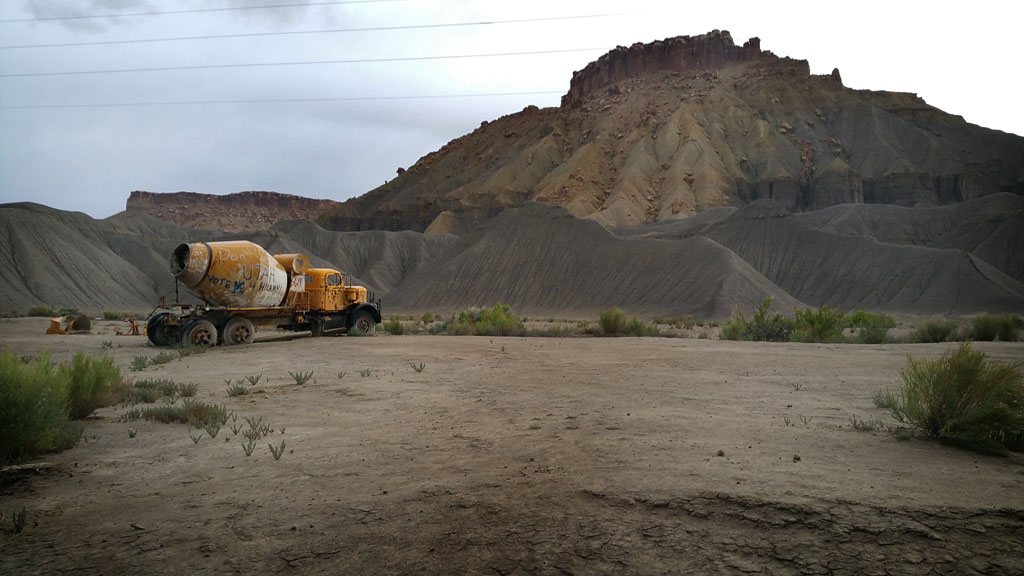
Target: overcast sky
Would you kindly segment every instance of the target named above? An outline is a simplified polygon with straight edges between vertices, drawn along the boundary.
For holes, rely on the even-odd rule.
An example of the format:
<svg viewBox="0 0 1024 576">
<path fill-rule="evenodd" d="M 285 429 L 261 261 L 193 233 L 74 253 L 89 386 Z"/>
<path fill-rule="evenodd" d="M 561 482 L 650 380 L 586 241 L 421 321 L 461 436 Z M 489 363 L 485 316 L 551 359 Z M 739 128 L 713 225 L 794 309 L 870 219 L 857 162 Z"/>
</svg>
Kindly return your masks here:
<svg viewBox="0 0 1024 576">
<path fill-rule="evenodd" d="M 557 106 L 574 72 L 615 46 L 728 29 L 738 44 L 758 35 L 763 49 L 810 62 L 812 73 L 825 74 L 838 66 L 847 87 L 915 92 L 932 105 L 983 126 L 1024 135 L 1019 30 L 1023 11 L 1017 2 L 700 2 L 637 0 L 519 0 L 511 1 L 401 0 L 338 2 L 308 0 L 2 0 L 0 10 L 0 202 L 32 201 L 101 218 L 122 211 L 130 190 L 224 194 L 246 190 L 266 190 L 340 201 L 369 191 L 431 151 L 491 120 L 530 105 Z M 482 55 L 505 56 L 209 68 L 67 75 L 54 73 L 152 68 Z M 131 40 L 261 33 L 265 35 L 136 43 Z M 191 11 L 182 13 L 101 18 L 51 19 L 56 17 Z M 333 99 L 317 102 L 247 102 L 243 101 Z M 251 8 L 296 3 L 317 4 L 298 7 Z M 351 30 L 311 34 L 281 33 L 319 30 Z M 17 47 L 74 43 L 78 46 Z M 491 22 L 464 26 L 423 26 Z"/>
</svg>

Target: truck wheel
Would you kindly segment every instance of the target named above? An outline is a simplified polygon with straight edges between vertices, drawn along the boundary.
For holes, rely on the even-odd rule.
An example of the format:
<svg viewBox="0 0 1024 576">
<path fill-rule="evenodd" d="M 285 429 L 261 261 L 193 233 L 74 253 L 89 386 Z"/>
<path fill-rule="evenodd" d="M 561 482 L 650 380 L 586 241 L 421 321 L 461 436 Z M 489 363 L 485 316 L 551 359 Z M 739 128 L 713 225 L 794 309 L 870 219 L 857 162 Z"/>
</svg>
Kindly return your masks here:
<svg viewBox="0 0 1024 576">
<path fill-rule="evenodd" d="M 369 336 L 374 334 L 376 324 L 371 314 L 363 309 L 354 313 L 349 329 L 350 333 L 354 329 L 358 329 L 365 335 Z"/>
<path fill-rule="evenodd" d="M 182 336 L 182 342 L 186 345 L 204 347 L 211 347 L 217 344 L 218 334 L 215 326 L 210 322 L 206 320 L 194 320 L 185 326 Z"/>
<path fill-rule="evenodd" d="M 169 313 L 161 313 L 154 316 L 148 321 L 146 330 L 147 336 L 151 343 L 155 346 L 168 346 L 168 341 L 165 332 L 166 325 L 165 321 Z"/>
<path fill-rule="evenodd" d="M 249 344 L 253 342 L 255 334 L 255 328 L 252 322 L 247 318 L 235 316 L 229 319 L 224 327 L 223 334 L 223 341 L 225 345 Z"/>
</svg>

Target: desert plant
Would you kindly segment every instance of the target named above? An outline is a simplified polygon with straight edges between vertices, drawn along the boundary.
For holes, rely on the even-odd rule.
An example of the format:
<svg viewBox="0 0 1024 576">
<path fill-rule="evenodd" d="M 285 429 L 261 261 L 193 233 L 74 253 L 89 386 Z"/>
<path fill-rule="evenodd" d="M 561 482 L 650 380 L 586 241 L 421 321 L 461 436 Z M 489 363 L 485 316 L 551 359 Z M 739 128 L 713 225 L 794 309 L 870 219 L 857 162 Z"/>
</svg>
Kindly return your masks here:
<svg viewBox="0 0 1024 576">
<path fill-rule="evenodd" d="M 385 331 L 392 335 L 402 335 L 405 333 L 405 329 L 404 325 L 400 320 L 398 316 L 393 316 L 389 321 L 384 323 L 383 327 Z"/>
<path fill-rule="evenodd" d="M 793 330 L 790 336 L 791 341 L 804 342 L 839 342 L 842 338 L 842 332 L 846 326 L 845 315 L 841 309 L 823 306 L 816 309 L 811 308 L 803 309 L 798 308 L 794 310 Z"/>
<path fill-rule="evenodd" d="M 112 349 L 113 347 L 113 342 L 109 340 L 106 340 L 100 343 L 103 349 Z"/>
<path fill-rule="evenodd" d="M 204 429 L 211 438 L 216 438 L 219 431 L 224 422 L 223 422 L 215 418 L 207 421 L 203 423 Z"/>
<path fill-rule="evenodd" d="M 197 445 L 201 439 L 202 437 L 202 433 L 196 434 L 198 435 L 193 435 L 191 431 L 188 434 L 193 443 Z"/>
<path fill-rule="evenodd" d="M 367 377 L 371 375 L 373 370 L 372 368 L 365 368 L 367 369 L 362 369 L 361 368 L 360 373 L 362 377 Z"/>
<path fill-rule="evenodd" d="M 180 357 L 176 354 L 171 352 L 162 352 L 149 359 L 150 364 L 155 365 L 160 365 L 168 363 L 178 357 Z"/>
<path fill-rule="evenodd" d="M 976 341 L 1018 341 L 1018 332 L 1024 324 L 1020 316 L 1014 315 L 981 315 L 973 318 L 970 339 Z"/>
<path fill-rule="evenodd" d="M 871 313 L 861 310 L 857 310 L 849 315 L 848 320 L 850 326 L 857 329 L 857 337 L 862 343 L 869 344 L 877 344 L 884 343 L 888 336 L 888 331 L 895 326 L 895 322 L 893 318 L 886 314 Z"/>
<path fill-rule="evenodd" d="M 286 441 L 282 440 L 279 446 L 275 447 L 272 443 L 268 443 L 268 446 L 273 456 L 274 460 L 279 460 L 283 453 L 285 449 L 285 442 Z"/>
<path fill-rule="evenodd" d="M 431 311 L 427 311 L 422 314 L 421 318 L 422 324 L 431 324 L 434 320 L 434 315 Z"/>
<path fill-rule="evenodd" d="M 172 380 L 168 379 L 144 379 L 136 382 L 127 390 L 124 396 L 124 402 L 128 404 L 147 403 L 152 403 L 161 398 L 172 397 L 179 393 L 179 385 Z"/>
<path fill-rule="evenodd" d="M 625 314 L 620 308 L 607 308 L 599 311 L 599 315 L 598 324 L 602 334 L 610 336 L 625 334 L 627 327 L 627 319 Z"/>
<path fill-rule="evenodd" d="M 130 366 L 130 370 L 134 372 L 141 371 L 145 369 L 149 363 L 149 358 L 144 355 L 135 355 Z"/>
<path fill-rule="evenodd" d="M 188 344 L 183 344 L 175 348 L 175 352 L 179 358 L 187 357 L 196 354 L 201 354 L 207 352 L 209 348 L 204 346 L 195 346 Z"/>
<path fill-rule="evenodd" d="M 263 373 L 261 372 L 254 376 L 250 375 L 245 375 L 245 379 L 249 384 L 251 386 L 256 386 L 262 378 Z"/>
<path fill-rule="evenodd" d="M 65 444 L 70 440 L 62 435 L 62 429 L 68 426 L 65 377 L 45 354 L 25 365 L 10 351 L 5 350 L 0 356 L 0 461 L 12 461 L 38 454 L 58 450 L 60 444 Z"/>
<path fill-rule="evenodd" d="M 908 337 L 911 342 L 926 343 L 936 343 L 945 342 L 954 339 L 958 327 L 955 321 L 949 320 L 932 320 L 924 323 L 917 327 Z"/>
<path fill-rule="evenodd" d="M 419 373 L 423 371 L 425 367 L 425 363 L 419 362 L 421 363 L 410 363 L 410 367 L 417 373 Z"/>
<path fill-rule="evenodd" d="M 137 430 L 133 427 L 129 427 L 128 430 L 128 434 L 129 438 L 135 438 L 137 434 Z"/>
<path fill-rule="evenodd" d="M 249 388 L 245 386 L 239 382 L 229 385 L 226 389 L 228 397 L 233 397 L 245 395 L 249 394 Z"/>
<path fill-rule="evenodd" d="M 909 356 L 907 366 L 899 372 L 904 383 L 900 389 L 883 393 L 883 400 L 896 420 L 909 425 L 925 436 L 980 452 L 1003 454 L 1008 450 L 1018 451 L 1024 448 L 1024 381 L 1019 364 L 988 362 L 985 352 L 973 350 L 968 342 L 934 360 L 922 360 Z"/>
<path fill-rule="evenodd" d="M 873 417 L 866 420 L 860 418 L 856 416 L 850 416 L 849 420 L 853 428 L 858 431 L 873 431 L 882 428 L 883 424 L 880 419 Z"/>
<path fill-rule="evenodd" d="M 255 448 L 257 444 L 256 440 L 252 439 L 248 439 L 246 442 L 241 444 L 243 452 L 247 457 L 251 455 Z"/>
<path fill-rule="evenodd" d="M 639 337 L 646 336 L 658 336 L 659 332 L 656 325 L 648 325 L 643 319 L 634 317 L 626 324 L 626 333 L 631 336 Z"/>
<path fill-rule="evenodd" d="M 39 305 L 30 307 L 27 313 L 28 316 L 37 317 L 52 317 L 59 316 L 58 311 L 47 305 Z"/>
<path fill-rule="evenodd" d="M 298 371 L 300 372 L 293 373 L 289 371 L 289 374 L 293 379 L 297 385 L 303 385 L 311 379 L 313 375 L 313 369 L 305 372 Z"/>
<path fill-rule="evenodd" d="M 95 359 L 88 356 L 83 352 L 77 352 L 71 363 L 60 368 L 67 386 L 67 407 L 69 417 L 73 419 L 85 418 L 98 408 L 116 403 L 115 394 L 123 391 L 120 370 L 109 357 Z"/>
<path fill-rule="evenodd" d="M 174 391 L 176 392 L 178 396 L 185 397 L 193 397 L 197 394 L 198 390 L 198 384 L 191 382 L 186 384 L 182 383 L 178 383 L 175 387 Z"/>
<path fill-rule="evenodd" d="M 753 317 L 748 321 L 741 310 L 737 310 L 732 321 L 724 326 L 720 335 L 720 339 L 727 340 L 737 340 L 787 342 L 793 329 L 793 322 L 785 318 L 780 314 L 769 315 L 768 311 L 773 301 L 771 297 L 766 297 L 759 306 Z"/>
</svg>

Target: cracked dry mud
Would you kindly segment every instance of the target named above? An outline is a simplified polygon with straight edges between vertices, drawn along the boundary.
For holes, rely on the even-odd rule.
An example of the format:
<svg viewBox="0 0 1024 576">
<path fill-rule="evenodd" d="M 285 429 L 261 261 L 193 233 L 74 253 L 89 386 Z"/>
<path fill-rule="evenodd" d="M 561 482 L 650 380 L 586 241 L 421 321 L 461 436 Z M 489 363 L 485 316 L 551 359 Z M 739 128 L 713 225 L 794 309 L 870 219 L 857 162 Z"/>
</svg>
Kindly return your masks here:
<svg viewBox="0 0 1024 576">
<path fill-rule="evenodd" d="M 107 335 L 44 336 L 32 320 L 0 320 L 0 345 L 22 355 L 47 349 L 60 361 L 81 349 L 101 355 L 103 340 L 113 340 L 112 354 L 131 378 L 158 377 L 199 383 L 201 400 L 221 402 L 240 417 L 262 416 L 275 431 L 247 458 L 228 426 L 194 444 L 185 425 L 116 421 L 125 408 L 105 408 L 87 423 L 87 443 L 2 475 L 0 510 L 27 509 L 29 521 L 22 534 L 0 533 L 0 573 L 483 573 L 506 574 L 678 573 L 855 574 L 1019 574 L 1024 572 L 1024 457 L 985 457 L 923 440 L 898 441 L 884 432 L 856 432 L 848 418 L 888 418 L 871 400 L 880 388 L 895 386 L 907 353 L 937 357 L 948 345 L 816 345 L 739 343 L 691 339 L 541 339 L 450 337 L 298 338 L 216 350 L 132 374 L 126 369 L 134 354 L 157 354 L 140 339 Z M 260 372 L 263 394 L 228 398 L 222 381 Z M 1024 344 L 986 343 L 974 345 L 1002 361 L 1024 358 Z M 314 369 L 313 382 L 295 386 L 287 371 Z M 285 454 L 276 462 L 265 443 L 287 441 Z"/>
</svg>

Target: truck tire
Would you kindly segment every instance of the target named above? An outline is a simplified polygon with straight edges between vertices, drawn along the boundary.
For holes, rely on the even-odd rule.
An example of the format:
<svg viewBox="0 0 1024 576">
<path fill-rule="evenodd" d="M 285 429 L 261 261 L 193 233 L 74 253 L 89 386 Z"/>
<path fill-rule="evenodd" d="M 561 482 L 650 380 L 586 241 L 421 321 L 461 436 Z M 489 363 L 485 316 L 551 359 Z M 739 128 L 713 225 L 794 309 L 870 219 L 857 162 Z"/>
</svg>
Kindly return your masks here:
<svg viewBox="0 0 1024 576">
<path fill-rule="evenodd" d="M 253 324 L 249 319 L 240 316 L 236 316 L 229 319 L 225 325 L 223 331 L 223 343 L 226 345 L 235 345 L 250 344 L 253 342 L 255 334 L 255 328 Z"/>
<path fill-rule="evenodd" d="M 149 340 L 154 346 L 167 346 L 169 343 L 165 331 L 166 325 L 165 321 L 169 314 L 165 312 L 156 315 L 149 319 L 146 329 L 146 333 Z"/>
<path fill-rule="evenodd" d="M 210 322 L 206 320 L 194 320 L 186 325 L 182 333 L 182 343 L 188 346 L 209 347 L 215 346 L 218 340 L 218 335 L 216 327 Z"/>
<path fill-rule="evenodd" d="M 367 310 L 358 310 L 352 315 L 351 322 L 349 326 L 349 333 L 354 329 L 360 330 L 364 335 L 371 336 L 374 334 L 376 324 L 372 315 Z"/>
</svg>

